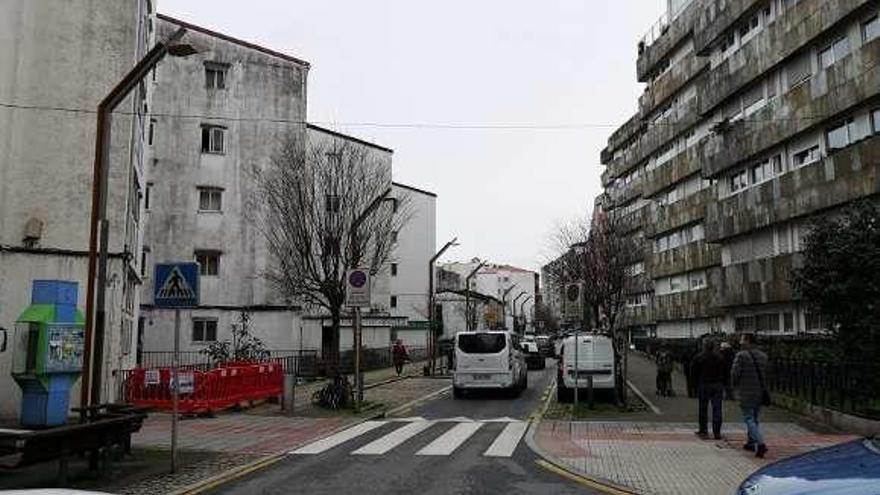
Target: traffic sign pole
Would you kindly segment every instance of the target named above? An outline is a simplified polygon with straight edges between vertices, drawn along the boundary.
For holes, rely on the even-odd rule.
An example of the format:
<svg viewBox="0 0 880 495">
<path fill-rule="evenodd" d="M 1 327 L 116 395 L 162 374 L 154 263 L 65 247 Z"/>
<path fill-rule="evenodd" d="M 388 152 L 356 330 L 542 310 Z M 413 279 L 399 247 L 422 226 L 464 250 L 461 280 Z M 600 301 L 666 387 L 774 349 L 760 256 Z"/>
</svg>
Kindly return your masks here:
<svg viewBox="0 0 880 495">
<path fill-rule="evenodd" d="M 179 375 L 180 339 L 180 309 L 175 309 L 174 340 L 174 349 L 172 361 L 172 381 L 174 385 L 172 393 L 172 427 L 171 450 L 171 474 L 177 473 L 178 459 L 178 450 L 177 446 L 178 434 L 179 410 L 179 392 L 180 388 Z"/>
</svg>

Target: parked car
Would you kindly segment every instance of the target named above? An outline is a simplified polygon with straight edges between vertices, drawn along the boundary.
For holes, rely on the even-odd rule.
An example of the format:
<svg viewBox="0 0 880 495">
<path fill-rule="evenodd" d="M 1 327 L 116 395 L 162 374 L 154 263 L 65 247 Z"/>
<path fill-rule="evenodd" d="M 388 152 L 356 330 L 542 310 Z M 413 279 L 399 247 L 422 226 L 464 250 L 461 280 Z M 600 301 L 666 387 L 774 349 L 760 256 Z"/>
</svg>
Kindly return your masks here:
<svg viewBox="0 0 880 495">
<path fill-rule="evenodd" d="M 573 401 L 574 389 L 586 390 L 589 386 L 591 376 L 593 390 L 605 390 L 614 389 L 616 379 L 613 348 L 611 339 L 605 336 L 595 335 L 580 335 L 574 335 L 564 338 L 561 345 L 557 376 L 557 399 L 560 403 Z"/>
<path fill-rule="evenodd" d="M 809 494 L 836 495 L 876 495 L 880 486 L 880 438 L 857 440 L 810 452 L 776 462 L 760 469 L 749 477 L 737 490 L 737 495 L 805 495 Z"/>
<path fill-rule="evenodd" d="M 505 389 L 517 394 L 526 389 L 528 382 L 527 367 L 518 336 L 508 331 L 482 331 L 478 332 L 461 332 L 455 335 L 455 358 L 456 366 L 453 375 L 453 393 L 455 398 L 462 398 L 467 390 L 484 389 Z"/>
<path fill-rule="evenodd" d="M 546 335 L 538 335 L 535 340 L 538 346 L 539 350 L 543 357 L 554 357 L 555 353 L 554 344 L 550 336 Z"/>
<path fill-rule="evenodd" d="M 538 346 L 537 342 L 522 342 L 522 348 L 528 369 L 544 369 L 546 366 L 546 361 Z"/>
</svg>

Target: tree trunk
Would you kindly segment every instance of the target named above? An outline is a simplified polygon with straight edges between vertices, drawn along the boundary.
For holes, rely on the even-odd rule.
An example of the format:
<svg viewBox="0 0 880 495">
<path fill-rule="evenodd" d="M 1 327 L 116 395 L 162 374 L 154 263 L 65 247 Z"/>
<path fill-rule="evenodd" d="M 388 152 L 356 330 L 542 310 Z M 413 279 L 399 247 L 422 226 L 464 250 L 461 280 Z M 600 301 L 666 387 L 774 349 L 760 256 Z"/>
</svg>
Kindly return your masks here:
<svg viewBox="0 0 880 495">
<path fill-rule="evenodd" d="M 331 309 L 331 326 L 332 326 L 330 346 L 330 354 L 327 358 L 327 371 L 328 377 L 336 378 L 339 374 L 340 358 L 340 340 L 341 312 L 341 308 L 337 306 Z"/>
</svg>

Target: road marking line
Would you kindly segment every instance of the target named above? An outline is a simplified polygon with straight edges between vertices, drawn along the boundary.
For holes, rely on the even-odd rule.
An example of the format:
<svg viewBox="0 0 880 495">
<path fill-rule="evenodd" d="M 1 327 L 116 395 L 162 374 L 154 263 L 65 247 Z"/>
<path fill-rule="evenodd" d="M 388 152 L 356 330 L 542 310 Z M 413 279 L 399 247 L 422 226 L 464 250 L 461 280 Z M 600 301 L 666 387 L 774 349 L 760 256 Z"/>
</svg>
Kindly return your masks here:
<svg viewBox="0 0 880 495">
<path fill-rule="evenodd" d="M 641 400 L 651 409 L 654 414 L 658 415 L 662 414 L 661 410 L 648 399 L 631 381 L 627 380 L 626 383 Z"/>
<path fill-rule="evenodd" d="M 387 424 L 387 421 L 367 421 L 328 437 L 305 446 L 289 453 L 296 455 L 313 455 L 322 453 L 368 432 Z"/>
<path fill-rule="evenodd" d="M 384 454 L 425 430 L 432 426 L 435 423 L 428 421 L 421 421 L 419 422 L 411 422 L 380 438 L 353 452 L 352 455 L 379 455 Z"/>
<path fill-rule="evenodd" d="M 459 423 L 415 454 L 422 456 L 445 456 L 449 455 L 454 451 L 483 426 L 484 423 L 476 422 L 471 422 L 467 423 Z"/>
<path fill-rule="evenodd" d="M 511 457 L 520 441 L 527 430 L 529 423 L 525 422 L 516 422 L 508 424 L 491 445 L 482 455 L 489 457 Z"/>
<path fill-rule="evenodd" d="M 536 460 L 536 464 L 547 470 L 574 482 L 593 489 L 608 495 L 635 495 L 635 492 L 625 490 L 589 479 L 573 473 L 544 460 Z"/>
</svg>

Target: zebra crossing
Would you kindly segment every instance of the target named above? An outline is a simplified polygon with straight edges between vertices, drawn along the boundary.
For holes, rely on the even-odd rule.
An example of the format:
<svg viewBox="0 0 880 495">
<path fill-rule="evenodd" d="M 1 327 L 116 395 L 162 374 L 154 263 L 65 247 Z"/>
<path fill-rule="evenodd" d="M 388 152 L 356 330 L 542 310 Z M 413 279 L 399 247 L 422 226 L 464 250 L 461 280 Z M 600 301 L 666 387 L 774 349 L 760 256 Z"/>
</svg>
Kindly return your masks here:
<svg viewBox="0 0 880 495">
<path fill-rule="evenodd" d="M 416 417 L 385 420 L 367 421 L 344 430 L 289 452 L 290 455 L 299 456 L 317 455 L 350 443 L 354 444 L 361 437 L 381 428 L 390 429 L 381 436 L 363 445 L 353 445 L 349 454 L 355 456 L 378 456 L 387 454 L 409 442 L 425 445 L 415 452 L 415 456 L 433 456 L 437 457 L 450 456 L 482 430 L 489 425 L 504 425 L 482 455 L 486 457 L 507 458 L 512 456 L 529 427 L 529 422 L 506 418 L 500 418 L 485 420 L 474 420 L 462 417 L 442 419 L 427 419 Z M 490 426 L 494 431 L 500 426 Z"/>
</svg>

